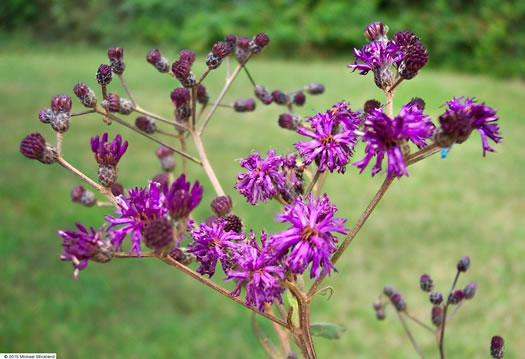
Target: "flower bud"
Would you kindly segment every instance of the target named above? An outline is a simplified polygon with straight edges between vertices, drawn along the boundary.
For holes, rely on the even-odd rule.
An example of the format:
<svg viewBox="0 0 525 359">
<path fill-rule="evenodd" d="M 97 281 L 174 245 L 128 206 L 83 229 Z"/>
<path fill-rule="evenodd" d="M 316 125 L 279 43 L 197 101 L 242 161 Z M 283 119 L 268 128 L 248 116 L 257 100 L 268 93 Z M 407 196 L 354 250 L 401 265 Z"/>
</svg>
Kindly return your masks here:
<svg viewBox="0 0 525 359">
<path fill-rule="evenodd" d="M 45 142 L 44 137 L 39 133 L 34 133 L 25 137 L 21 142 L 20 147 L 20 151 L 24 156 L 28 158 L 37 160 L 42 163 L 47 164 L 51 164 L 57 162 L 58 158 L 58 154 L 54 147 Z"/>
<path fill-rule="evenodd" d="M 48 108 L 49 109 L 42 109 L 39 113 L 39 119 L 42 123 L 46 123 L 46 124 L 50 123 L 50 122 L 52 115 L 52 110 Z"/>
<path fill-rule="evenodd" d="M 386 314 L 384 310 L 384 309 L 380 308 L 382 309 L 377 310 L 376 313 L 376 318 L 379 320 L 384 320 L 386 316 Z"/>
<path fill-rule="evenodd" d="M 197 102 L 201 104 L 207 104 L 209 101 L 209 95 L 206 88 L 201 84 L 199 84 L 199 86 L 197 88 L 197 95 L 196 93 L 197 98 Z"/>
<path fill-rule="evenodd" d="M 374 99 L 369 99 L 371 100 L 367 100 L 364 105 L 364 112 L 365 114 L 369 114 L 372 110 L 377 109 L 378 109 L 381 107 L 381 103 L 378 101 Z"/>
<path fill-rule="evenodd" d="M 470 265 L 470 259 L 468 256 L 464 256 L 458 261 L 457 266 L 457 270 L 461 272 L 466 272 Z"/>
<path fill-rule="evenodd" d="M 140 130 L 148 134 L 152 134 L 158 129 L 154 120 L 146 116 L 140 116 L 136 118 L 135 122 L 135 126 Z"/>
<path fill-rule="evenodd" d="M 419 283 L 422 290 L 426 292 L 430 292 L 433 288 L 434 284 L 433 285 L 433 281 L 431 278 L 428 274 L 425 274 L 421 275 Z"/>
<path fill-rule="evenodd" d="M 435 292 L 431 292 L 429 295 L 429 299 L 432 304 L 437 305 L 441 304 L 443 301 L 443 297 L 441 293 L 436 291 Z"/>
<path fill-rule="evenodd" d="M 251 39 L 247 37 L 239 37 L 237 40 L 236 53 L 236 55 L 235 53 L 237 59 L 240 63 L 244 63 L 247 59 L 250 54 L 250 45 Z"/>
<path fill-rule="evenodd" d="M 439 327 L 441 324 L 443 320 L 443 309 L 439 306 L 435 306 L 432 308 L 431 315 L 431 320 L 433 324 L 437 327 Z"/>
<path fill-rule="evenodd" d="M 76 203 L 78 203 L 86 207 L 91 207 L 95 205 L 96 203 L 96 197 L 94 193 L 90 191 L 87 191 L 84 187 L 79 185 L 79 186 L 74 187 L 71 192 L 71 200 Z"/>
<path fill-rule="evenodd" d="M 420 110 L 424 110 L 426 105 L 424 100 L 418 97 L 415 97 L 411 99 L 409 103 L 407 103 L 407 106 L 416 105 Z"/>
<path fill-rule="evenodd" d="M 160 51 L 158 49 L 154 49 L 149 51 L 146 57 L 147 61 L 153 65 L 158 71 L 162 73 L 166 73 L 169 72 L 170 66 L 170 65 L 167 59 L 161 55 Z"/>
<path fill-rule="evenodd" d="M 266 89 L 266 88 L 260 85 L 256 85 L 254 90 L 255 96 L 265 104 L 267 105 L 271 103 L 273 101 L 273 97 L 272 96 Z"/>
<path fill-rule="evenodd" d="M 301 91 L 294 96 L 294 97 L 293 101 L 295 105 L 302 106 L 304 105 L 306 98 L 303 92 Z"/>
<path fill-rule="evenodd" d="M 125 194 L 125 191 L 123 186 L 119 183 L 116 182 L 111 185 L 111 193 L 116 197 Z"/>
<path fill-rule="evenodd" d="M 68 112 L 55 112 L 50 120 L 50 124 L 54 131 L 58 132 L 59 133 L 65 133 L 69 128 L 70 124 L 71 114 Z"/>
<path fill-rule="evenodd" d="M 175 162 L 173 154 L 173 150 L 170 149 L 164 146 L 160 146 L 156 151 L 156 154 L 159 159 L 160 160 L 163 171 L 167 172 L 171 172 L 174 170 L 175 166 Z"/>
<path fill-rule="evenodd" d="M 213 211 L 218 217 L 222 217 L 226 215 L 231 212 L 232 208 L 232 200 L 230 196 L 221 196 L 216 198 L 211 202 L 210 206 Z"/>
<path fill-rule="evenodd" d="M 389 298 L 391 298 L 394 292 L 394 290 L 392 286 L 388 285 L 386 285 L 383 290 L 383 294 Z"/>
<path fill-rule="evenodd" d="M 255 110 L 256 104 L 254 100 L 250 98 L 246 99 L 237 99 L 234 103 L 234 110 L 237 112 L 250 112 Z"/>
<path fill-rule="evenodd" d="M 210 52 L 207 57 L 206 60 L 206 64 L 208 67 L 208 68 L 213 70 L 214 69 L 218 68 L 222 62 L 222 58 L 218 56 L 213 54 L 214 53 Z"/>
<path fill-rule="evenodd" d="M 111 66 L 103 64 L 101 64 L 98 69 L 96 75 L 96 79 L 98 83 L 102 86 L 107 86 L 112 80 L 112 70 Z"/>
<path fill-rule="evenodd" d="M 196 55 L 194 54 L 196 53 L 189 49 L 184 49 L 179 52 L 179 58 L 181 61 L 185 61 L 189 63 L 191 65 L 194 63 Z"/>
<path fill-rule="evenodd" d="M 108 164 L 99 164 L 98 167 L 98 171 L 97 173 L 99 182 L 105 187 L 110 187 L 117 181 L 118 175 L 118 170 L 116 165 Z"/>
<path fill-rule="evenodd" d="M 298 115 L 294 114 L 291 114 L 285 113 L 280 115 L 279 116 L 278 123 L 280 127 L 286 129 L 294 131 L 296 131 L 301 121 Z"/>
<path fill-rule="evenodd" d="M 96 94 L 90 88 L 89 89 L 85 83 L 78 83 L 74 88 L 73 90 L 75 94 L 83 105 L 86 107 L 90 108 L 95 106 L 97 102 Z"/>
<path fill-rule="evenodd" d="M 271 93 L 274 102 L 281 105 L 284 105 L 288 104 L 289 100 L 289 98 L 286 94 L 279 90 L 276 90 Z"/>
<path fill-rule="evenodd" d="M 161 188 L 165 186 L 163 185 L 168 185 L 169 183 L 169 177 L 168 173 L 162 173 L 157 175 L 152 178 L 152 182 L 156 182 L 160 184 L 161 186 Z"/>
<path fill-rule="evenodd" d="M 366 28 L 364 34 L 367 39 L 369 42 L 376 41 L 387 41 L 387 34 L 389 29 L 388 26 L 387 26 L 380 22 L 376 22 L 369 24 Z"/>
<path fill-rule="evenodd" d="M 399 292 L 394 292 L 390 298 L 390 299 L 396 310 L 400 312 L 406 310 L 406 303 L 401 293 Z"/>
<path fill-rule="evenodd" d="M 461 302 L 464 298 L 465 297 L 463 291 L 461 290 L 455 290 L 449 294 L 448 301 L 449 304 L 455 305 Z"/>
<path fill-rule="evenodd" d="M 184 80 L 189 74 L 191 70 L 191 65 L 188 61 L 176 60 L 172 65 L 171 69 L 175 77 L 180 81 Z"/>
<path fill-rule="evenodd" d="M 230 50 L 230 46 L 225 42 L 224 41 L 220 41 L 216 43 L 213 46 L 211 53 L 221 59 L 225 58 L 229 54 Z"/>
<path fill-rule="evenodd" d="M 504 357 L 504 339 L 500 336 L 493 336 L 491 339 L 490 353 L 493 358 L 500 359 Z"/>
<path fill-rule="evenodd" d="M 236 46 L 237 39 L 236 35 L 232 34 L 230 34 L 225 37 L 225 41 L 228 45 L 230 49 L 230 53 L 231 53 L 235 50 Z"/>
<path fill-rule="evenodd" d="M 249 45 L 250 50 L 253 54 L 257 54 L 263 51 L 264 49 L 270 41 L 270 39 L 267 34 L 266 34 L 262 32 L 254 36 Z"/>
<path fill-rule="evenodd" d="M 135 107 L 132 101 L 124 98 L 120 98 L 119 103 L 119 109 L 118 111 L 120 114 L 127 115 L 131 114 L 134 111 Z"/>
<path fill-rule="evenodd" d="M 113 72 L 120 75 L 124 72 L 125 68 L 125 64 L 123 58 L 124 51 L 122 48 L 118 47 L 113 47 L 108 49 L 108 59 L 109 57 L 111 67 Z"/>
<path fill-rule="evenodd" d="M 377 311 L 381 309 L 383 307 L 381 301 L 378 299 L 374 301 L 373 306 L 374 310 Z"/>
<path fill-rule="evenodd" d="M 192 263 L 194 261 L 195 257 L 191 252 L 190 254 L 186 248 L 173 248 L 169 254 L 170 257 L 184 265 L 188 265 Z"/>
<path fill-rule="evenodd" d="M 225 232 L 229 231 L 233 231 L 237 233 L 241 233 L 243 225 L 242 224 L 242 220 L 237 216 L 233 214 L 223 217 L 226 222 L 224 229 Z"/>
<path fill-rule="evenodd" d="M 208 217 L 207 217 L 205 221 L 206 225 L 210 227 L 214 224 L 212 223 L 218 223 L 219 221 L 219 217 L 215 215 L 213 215 Z"/>
<path fill-rule="evenodd" d="M 176 88 L 171 92 L 170 97 L 173 103 L 176 107 L 180 107 L 189 104 L 190 98 L 190 93 L 188 89 L 186 88 Z"/>
<path fill-rule="evenodd" d="M 307 92 L 310 94 L 314 95 L 323 93 L 325 89 L 324 85 L 320 83 L 310 83 L 307 87 Z"/>
<path fill-rule="evenodd" d="M 463 292 L 465 299 L 471 299 L 475 296 L 477 289 L 477 284 L 474 282 L 470 282 L 464 287 Z"/>
<path fill-rule="evenodd" d="M 117 94 L 113 93 L 109 93 L 103 101 L 102 104 L 108 111 L 113 112 L 119 112 L 120 108 L 120 98 Z"/>
</svg>

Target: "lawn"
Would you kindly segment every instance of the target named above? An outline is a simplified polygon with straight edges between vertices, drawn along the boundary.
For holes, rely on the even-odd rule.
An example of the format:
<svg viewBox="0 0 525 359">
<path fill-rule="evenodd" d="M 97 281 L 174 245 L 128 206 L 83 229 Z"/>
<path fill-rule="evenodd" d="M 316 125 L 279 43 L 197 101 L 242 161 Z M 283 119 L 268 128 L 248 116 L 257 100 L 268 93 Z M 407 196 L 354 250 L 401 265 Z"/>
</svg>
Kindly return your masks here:
<svg viewBox="0 0 525 359">
<path fill-rule="evenodd" d="M 57 165 L 47 166 L 25 159 L 18 151 L 20 140 L 29 133 L 39 131 L 53 144 L 53 130 L 38 121 L 38 113 L 57 92 L 72 95 L 72 87 L 81 80 L 96 89 L 94 75 L 99 64 L 107 62 L 106 49 L 15 47 L 0 55 L 0 106 L 3 112 L 1 142 L 4 147 L 0 175 L 0 256 L 2 289 L 0 293 L 0 352 L 57 352 L 60 358 L 266 358 L 250 329 L 250 311 L 196 283 L 171 267 L 150 258 L 135 260 L 115 259 L 107 265 L 90 264 L 74 282 L 71 264 L 60 262 L 61 245 L 55 229 L 72 229 L 76 221 L 97 227 L 102 224 L 105 208 L 88 209 L 70 202 L 69 191 L 80 182 Z M 456 145 L 445 160 L 435 156 L 409 168 L 410 176 L 395 182 L 336 268 L 340 271 L 324 282 L 335 289 L 330 301 L 320 295 L 312 304 L 312 320 L 341 323 L 348 329 L 340 340 L 315 339 L 319 358 L 417 358 L 391 307 L 384 322 L 377 322 L 371 303 L 385 284 L 390 284 L 404 292 L 409 310 L 430 324 L 430 305 L 417 283 L 422 272 L 432 275 L 438 288 L 446 293 L 455 274 L 455 264 L 463 254 L 472 257 L 471 269 L 460 279 L 459 286 L 475 280 L 480 288 L 476 297 L 461 308 L 447 328 L 446 348 L 450 358 L 487 358 L 490 337 L 498 333 L 506 339 L 507 359 L 518 358 L 525 349 L 520 328 L 525 328 L 522 295 L 525 291 L 525 230 L 522 225 L 525 209 L 523 136 L 525 132 L 521 106 L 525 101 L 525 84 L 520 81 L 424 70 L 418 77 L 399 86 L 395 100 L 395 111 L 417 94 L 427 102 L 426 112 L 435 120 L 443 110 L 439 107 L 453 96 L 473 96 L 498 109 L 504 141 L 483 159 L 481 143 L 477 132 L 463 145 Z M 258 104 L 255 113 L 240 114 L 220 107 L 205 133 L 205 147 L 225 191 L 233 197 L 235 211 L 244 219 L 245 228 L 264 229 L 272 233 L 284 228 L 273 221 L 273 214 L 281 208 L 276 202 L 252 207 L 233 188 L 239 168 L 238 160 L 253 151 L 265 152 L 272 147 L 281 152 L 291 151 L 300 136 L 277 127 L 277 117 L 285 108 Z M 369 77 L 347 71 L 345 62 L 271 62 L 263 53 L 247 65 L 255 80 L 270 89 L 290 90 L 314 81 L 326 84 L 326 94 L 308 98 L 304 107 L 299 109 L 300 115 L 312 115 L 345 98 L 357 110 L 368 98 L 384 99 Z M 131 144 L 119 167 L 120 182 L 127 187 L 142 186 L 161 169 L 154 154 L 157 145 L 116 124 L 107 127 L 95 114 L 74 118 L 64 141 L 65 158 L 92 176 L 97 170 L 89 146 L 90 137 L 104 132 L 121 133 Z M 145 61 L 146 48 L 126 51 L 127 81 L 141 107 L 171 118 L 173 109 L 169 96 L 177 81 L 159 73 Z M 370 177 L 370 169 L 359 175 L 355 167 L 349 166 L 345 175 L 333 174 L 327 178 L 325 189 L 350 227 L 359 217 L 385 176 Z M 195 220 L 204 220 L 210 213 L 208 205 L 215 195 L 202 170 L 189 163 L 189 178 L 201 180 L 205 188 L 203 202 L 194 213 Z M 242 73 L 225 100 L 253 96 L 248 78 Z M 410 324 L 428 358 L 438 358 L 433 337 Z M 216 98 L 225 75 L 222 68 L 211 74 L 206 83 L 212 99 Z M 202 74 L 204 56 L 199 56 L 195 71 Z M 109 91 L 123 92 L 115 80 Z M 355 159 L 362 159 L 363 145 L 356 150 Z M 73 111 L 81 111 L 82 106 L 74 99 Z M 173 60 L 175 50 L 165 52 Z"/>
</svg>

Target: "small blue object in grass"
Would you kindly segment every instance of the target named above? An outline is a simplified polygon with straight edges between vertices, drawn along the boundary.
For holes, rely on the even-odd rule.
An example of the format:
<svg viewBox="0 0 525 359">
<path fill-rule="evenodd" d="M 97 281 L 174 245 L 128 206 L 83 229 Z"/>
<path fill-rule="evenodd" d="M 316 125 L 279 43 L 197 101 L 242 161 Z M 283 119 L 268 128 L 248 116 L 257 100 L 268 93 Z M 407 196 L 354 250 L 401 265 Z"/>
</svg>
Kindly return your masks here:
<svg viewBox="0 0 525 359">
<path fill-rule="evenodd" d="M 450 151 L 452 146 L 447 148 L 442 148 L 441 151 L 441 158 L 445 159 Z"/>
</svg>

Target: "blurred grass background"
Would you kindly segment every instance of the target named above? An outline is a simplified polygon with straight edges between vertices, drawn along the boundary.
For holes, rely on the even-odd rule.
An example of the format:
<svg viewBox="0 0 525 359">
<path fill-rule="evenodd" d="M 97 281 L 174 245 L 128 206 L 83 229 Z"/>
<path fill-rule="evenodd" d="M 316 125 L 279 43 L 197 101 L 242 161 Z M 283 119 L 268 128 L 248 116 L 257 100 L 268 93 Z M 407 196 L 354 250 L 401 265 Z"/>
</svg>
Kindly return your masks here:
<svg viewBox="0 0 525 359">
<path fill-rule="evenodd" d="M 57 92 L 72 95 L 72 87 L 81 80 L 96 90 L 94 74 L 99 64 L 107 62 L 105 42 L 89 44 L 44 42 L 30 37 L 21 42 L 19 32 L 6 41 L 0 54 L 0 103 L 3 113 L 1 140 L 5 148 L 0 175 L 0 254 L 2 289 L 0 293 L 0 352 L 57 352 L 61 358 L 265 358 L 250 328 L 250 312 L 153 259 L 130 260 L 116 259 L 104 266 L 93 263 L 74 282 L 71 265 L 57 259 L 62 250 L 55 229 L 72 229 L 76 221 L 96 227 L 101 226 L 105 209 L 87 209 L 69 202 L 69 191 L 80 182 L 58 166 L 46 166 L 24 159 L 17 150 L 21 139 L 29 133 L 39 131 L 53 144 L 55 134 L 36 117 Z M 325 282 L 336 290 L 330 301 L 320 296 L 312 304 L 312 321 L 327 321 L 343 324 L 348 328 L 340 341 L 315 340 L 319 357 L 386 358 L 417 358 L 393 312 L 389 310 L 385 322 L 377 322 L 371 303 L 385 284 L 391 284 L 405 293 L 410 310 L 429 323 L 430 307 L 425 294 L 418 289 L 418 277 L 425 272 L 433 276 L 437 289 L 447 292 L 455 273 L 455 264 L 462 255 L 470 255 L 473 267 L 459 281 L 461 287 L 473 279 L 479 286 L 477 297 L 462 308 L 447 329 L 446 348 L 450 358 L 487 358 L 490 336 L 498 334 L 506 338 L 507 358 L 519 358 L 524 349 L 521 334 L 525 319 L 522 309 L 525 280 L 523 215 L 525 211 L 523 136 L 525 132 L 521 106 L 525 101 L 525 85 L 520 79 L 500 79 L 485 75 L 468 75 L 434 68 L 399 86 L 395 100 L 396 109 L 416 95 L 427 101 L 427 112 L 434 120 L 443 111 L 439 107 L 453 96 L 474 96 L 497 109 L 505 142 L 484 158 L 477 132 L 465 144 L 455 146 L 445 161 L 436 156 L 409 168 L 410 177 L 396 181 L 338 265 L 339 272 Z M 274 232 L 283 228 L 271 220 L 280 207 L 273 203 L 252 207 L 232 188 L 239 169 L 237 160 L 253 151 L 266 152 L 270 147 L 286 153 L 300 137 L 277 127 L 277 118 L 284 108 L 258 105 L 256 112 L 242 115 L 221 107 L 205 132 L 205 146 L 225 190 L 233 197 L 236 212 L 242 215 L 246 227 Z M 325 110 L 339 100 L 349 100 L 355 110 L 370 98 L 383 99 L 371 78 L 349 73 L 346 66 L 354 57 L 328 60 L 271 60 L 272 41 L 268 52 L 256 57 L 247 65 L 256 81 L 271 89 L 289 90 L 314 81 L 326 84 L 326 94 L 309 97 L 298 113 L 308 116 Z M 131 144 L 119 167 L 119 178 L 125 187 L 141 186 L 161 169 L 154 154 L 156 145 L 114 123 L 109 128 L 95 115 L 74 118 L 64 143 L 65 158 L 94 177 L 97 171 L 89 147 L 89 137 L 106 132 L 122 134 Z M 169 118 L 173 112 L 168 93 L 178 85 L 143 60 L 150 47 L 139 43 L 126 47 L 127 81 L 140 105 Z M 371 179 L 369 170 L 359 176 L 355 167 L 349 166 L 346 175 L 331 174 L 326 183 L 326 191 L 352 226 L 382 182 L 382 175 Z M 195 212 L 196 220 L 204 220 L 210 213 L 208 204 L 215 196 L 203 172 L 189 163 L 190 179 L 199 179 L 205 186 L 204 200 Z M 251 84 L 242 73 L 225 100 L 251 96 Z M 429 359 L 438 357 L 433 338 L 412 325 Z M 206 83 L 213 101 L 223 84 L 223 67 L 210 75 Z M 161 50 L 172 61 L 181 47 L 164 45 Z M 202 74 L 204 55 L 199 55 L 194 71 Z M 110 85 L 110 91 L 123 92 L 117 81 Z M 74 99 L 74 111 L 82 111 L 81 105 Z M 362 145 L 354 157 L 362 158 Z"/>
</svg>

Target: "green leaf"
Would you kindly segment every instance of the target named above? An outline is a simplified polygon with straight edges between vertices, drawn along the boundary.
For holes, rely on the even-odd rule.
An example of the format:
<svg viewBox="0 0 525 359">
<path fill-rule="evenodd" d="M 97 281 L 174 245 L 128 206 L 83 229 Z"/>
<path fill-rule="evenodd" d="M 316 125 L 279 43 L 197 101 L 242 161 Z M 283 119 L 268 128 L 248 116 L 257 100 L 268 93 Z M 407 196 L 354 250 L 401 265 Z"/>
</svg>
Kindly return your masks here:
<svg viewBox="0 0 525 359">
<path fill-rule="evenodd" d="M 291 293 L 289 290 L 286 290 L 286 296 L 288 303 L 291 308 L 293 308 L 292 318 L 292 322 L 295 327 L 299 326 L 298 317 L 299 310 L 298 309 L 298 304 L 296 299 Z"/>
<path fill-rule="evenodd" d="M 327 323 L 311 323 L 310 326 L 311 335 L 321 337 L 328 339 L 340 339 L 342 333 L 346 331 L 345 327 L 339 324 Z"/>
</svg>

